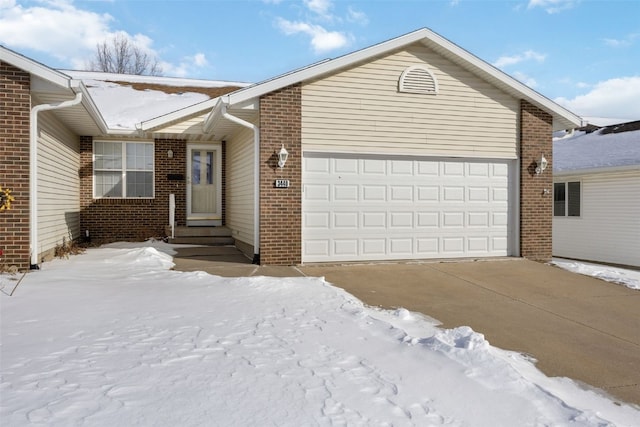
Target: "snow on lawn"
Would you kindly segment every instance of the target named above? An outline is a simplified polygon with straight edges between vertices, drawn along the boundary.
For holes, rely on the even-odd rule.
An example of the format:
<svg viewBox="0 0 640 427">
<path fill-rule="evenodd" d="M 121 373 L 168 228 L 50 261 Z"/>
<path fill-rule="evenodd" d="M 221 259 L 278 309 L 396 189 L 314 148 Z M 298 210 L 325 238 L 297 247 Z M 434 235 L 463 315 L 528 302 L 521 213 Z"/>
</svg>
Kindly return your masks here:
<svg viewBox="0 0 640 427">
<path fill-rule="evenodd" d="M 636 289 L 640 290 L 640 271 L 627 269 L 616 267 L 573 260 L 557 258 L 553 258 L 552 263 L 553 264 L 566 270 L 581 274 L 595 277 L 607 281 L 623 285 L 632 289 Z"/>
<path fill-rule="evenodd" d="M 319 278 L 224 278 L 203 273 L 171 271 L 172 259 L 165 246 L 113 246 L 87 250 L 85 254 L 44 264 L 42 270 L 28 274 L 11 298 L 6 295 L 16 283 L 2 276 L 4 287 L 1 297 L 1 336 L 0 418 L 5 426 L 41 425 L 52 426 L 301 426 L 305 425 L 536 426 L 547 425 L 625 426 L 638 425 L 640 410 L 629 405 L 621 405 L 593 391 L 583 389 L 569 379 L 545 377 L 525 356 L 492 347 L 481 335 L 466 327 L 444 330 L 426 317 L 405 310 L 385 311 L 365 307 L 359 300 Z"/>
</svg>

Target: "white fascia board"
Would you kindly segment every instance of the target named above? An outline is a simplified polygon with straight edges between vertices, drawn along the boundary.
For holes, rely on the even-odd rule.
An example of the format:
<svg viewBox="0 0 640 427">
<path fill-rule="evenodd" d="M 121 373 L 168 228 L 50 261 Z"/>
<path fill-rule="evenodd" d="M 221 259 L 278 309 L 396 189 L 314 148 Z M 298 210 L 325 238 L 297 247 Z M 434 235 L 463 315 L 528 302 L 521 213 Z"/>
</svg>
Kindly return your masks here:
<svg viewBox="0 0 640 427">
<path fill-rule="evenodd" d="M 325 74 L 329 74 L 386 53 L 417 42 L 422 42 L 425 46 L 447 51 L 458 58 L 458 64 L 473 71 L 494 84 L 499 83 L 509 88 L 513 93 L 552 114 L 555 122 L 559 118 L 566 124 L 578 127 L 584 124 L 582 118 L 549 99 L 476 56 L 441 36 L 426 28 L 422 28 L 413 32 L 337 58 L 311 65 L 237 91 L 226 96 L 227 105 L 234 107 L 238 104 L 293 84 L 317 78 Z"/>
<path fill-rule="evenodd" d="M 222 99 L 229 96 L 227 95 L 220 97 L 215 99 L 216 102 L 208 116 L 205 119 L 203 125 L 203 132 L 206 134 L 210 132 L 216 122 L 221 118 L 222 114 L 222 105 L 226 102 Z"/>
<path fill-rule="evenodd" d="M 194 115 L 200 114 L 204 114 L 208 111 L 214 108 L 220 97 L 218 97 L 187 107 L 183 108 L 161 116 L 145 121 L 141 122 L 140 129 L 144 131 L 148 131 L 167 126 L 176 121 L 185 120 Z"/>
<path fill-rule="evenodd" d="M 457 56 L 463 61 L 481 73 L 509 87 L 518 93 L 521 97 L 545 110 L 553 115 L 563 119 L 576 127 L 582 126 L 585 122 L 582 118 L 512 77 L 490 64 L 452 42 L 437 34 L 427 30 L 429 34 L 425 37 L 426 41 L 425 45 L 429 46 L 429 42 L 434 43 L 438 46 L 449 51 Z"/>
<path fill-rule="evenodd" d="M 68 76 L 62 73 L 48 67 L 47 66 L 4 47 L 0 45 L 0 60 L 39 77 L 56 85 L 65 88 L 71 88 L 70 82 L 72 79 Z"/>
<path fill-rule="evenodd" d="M 324 61 L 278 76 L 274 78 L 237 91 L 228 95 L 229 105 L 233 106 L 237 103 L 240 103 L 248 100 L 299 82 L 316 78 L 324 74 L 328 74 L 384 53 L 418 41 L 424 38 L 427 33 L 432 33 L 426 29 L 421 29 L 411 33 L 356 51 L 334 59 Z"/>
<path fill-rule="evenodd" d="M 71 84 L 75 92 L 81 92 L 83 96 L 81 103 L 98 127 L 102 133 L 108 133 L 109 129 L 107 124 L 83 82 L 78 80 L 72 80 Z"/>
<path fill-rule="evenodd" d="M 103 132 L 107 132 L 108 128 L 106 123 L 82 81 L 72 79 L 70 76 L 48 67 L 38 62 L 6 48 L 0 46 L 0 59 L 39 78 L 62 88 L 70 90 L 71 94 L 82 93 L 82 99 L 81 103 L 98 127 Z"/>
</svg>

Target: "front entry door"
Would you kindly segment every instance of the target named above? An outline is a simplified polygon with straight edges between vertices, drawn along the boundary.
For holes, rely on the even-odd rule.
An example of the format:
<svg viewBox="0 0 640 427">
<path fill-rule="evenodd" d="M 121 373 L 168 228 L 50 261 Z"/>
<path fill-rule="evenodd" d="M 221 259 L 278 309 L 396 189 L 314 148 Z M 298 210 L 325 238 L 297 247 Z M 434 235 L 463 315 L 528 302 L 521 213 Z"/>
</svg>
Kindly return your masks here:
<svg viewBox="0 0 640 427">
<path fill-rule="evenodd" d="M 209 144 L 203 145 L 187 145 L 187 226 L 211 226 L 222 225 L 221 200 L 221 149 L 220 145 Z"/>
</svg>

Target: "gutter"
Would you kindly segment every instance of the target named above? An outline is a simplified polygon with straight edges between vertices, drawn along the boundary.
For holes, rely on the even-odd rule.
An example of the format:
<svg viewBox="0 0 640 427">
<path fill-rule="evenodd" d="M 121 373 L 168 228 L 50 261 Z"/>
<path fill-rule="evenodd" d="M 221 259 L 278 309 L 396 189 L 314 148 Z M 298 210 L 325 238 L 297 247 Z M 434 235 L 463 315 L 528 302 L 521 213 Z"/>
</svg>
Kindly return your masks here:
<svg viewBox="0 0 640 427">
<path fill-rule="evenodd" d="M 228 112 L 226 103 L 220 98 L 214 109 L 205 121 L 203 127 L 206 133 L 213 124 L 213 118 L 219 110 L 222 117 L 232 122 L 252 130 L 254 135 L 254 211 L 254 251 L 253 264 L 260 264 L 260 205 L 259 207 L 260 199 L 260 130 L 258 126 L 233 115 Z M 228 95 L 226 98 L 229 99 Z"/>
<path fill-rule="evenodd" d="M 83 96 L 82 92 L 78 92 L 74 99 L 57 103 L 47 104 L 41 104 L 33 107 L 30 112 L 30 180 L 29 191 L 30 215 L 29 219 L 30 239 L 30 269 L 39 269 L 38 262 L 38 253 L 37 249 L 38 241 L 38 206 L 37 189 L 38 167 L 37 159 L 38 135 L 38 112 L 71 107 L 79 104 L 83 101 Z"/>
<path fill-rule="evenodd" d="M 635 165 L 612 166 L 593 167 L 589 168 L 579 169 L 575 169 L 559 171 L 554 171 L 553 174 L 554 177 L 559 177 L 576 176 L 589 174 L 608 173 L 625 172 L 636 171 L 640 171 L 640 164 L 633 164 Z"/>
</svg>

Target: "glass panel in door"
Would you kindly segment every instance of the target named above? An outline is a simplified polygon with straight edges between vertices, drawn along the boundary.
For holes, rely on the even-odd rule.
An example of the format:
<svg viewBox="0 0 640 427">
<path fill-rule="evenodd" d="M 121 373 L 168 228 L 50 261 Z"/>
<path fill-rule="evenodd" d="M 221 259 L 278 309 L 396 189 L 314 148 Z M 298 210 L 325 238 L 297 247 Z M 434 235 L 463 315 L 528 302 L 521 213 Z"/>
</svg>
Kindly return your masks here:
<svg viewBox="0 0 640 427">
<path fill-rule="evenodd" d="M 213 214 L 217 212 L 217 183 L 215 182 L 216 170 L 216 160 L 217 152 L 214 150 L 191 149 L 191 181 L 190 185 L 191 195 L 191 199 L 190 214 L 201 215 Z"/>
</svg>

